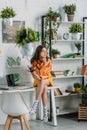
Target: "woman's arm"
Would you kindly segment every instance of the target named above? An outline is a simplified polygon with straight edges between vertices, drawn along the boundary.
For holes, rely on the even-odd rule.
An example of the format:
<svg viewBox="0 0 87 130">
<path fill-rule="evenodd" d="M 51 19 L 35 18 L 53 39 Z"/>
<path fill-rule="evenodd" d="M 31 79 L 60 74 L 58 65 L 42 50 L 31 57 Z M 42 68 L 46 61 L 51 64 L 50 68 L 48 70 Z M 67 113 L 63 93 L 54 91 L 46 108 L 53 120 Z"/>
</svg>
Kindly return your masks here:
<svg viewBox="0 0 87 130">
<path fill-rule="evenodd" d="M 40 76 L 36 73 L 36 68 L 37 70 L 36 66 L 36 62 L 32 63 L 31 71 L 33 78 L 40 80 L 41 80 Z"/>
</svg>

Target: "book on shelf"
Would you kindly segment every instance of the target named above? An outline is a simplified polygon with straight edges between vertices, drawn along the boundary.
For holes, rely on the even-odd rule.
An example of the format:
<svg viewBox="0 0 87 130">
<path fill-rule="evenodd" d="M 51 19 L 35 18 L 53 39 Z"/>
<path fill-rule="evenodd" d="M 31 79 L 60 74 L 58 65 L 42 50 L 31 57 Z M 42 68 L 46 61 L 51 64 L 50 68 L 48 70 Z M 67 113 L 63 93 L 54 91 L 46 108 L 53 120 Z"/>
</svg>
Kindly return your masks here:
<svg viewBox="0 0 87 130">
<path fill-rule="evenodd" d="M 54 71 L 54 74 L 57 75 L 64 75 L 64 71 Z"/>
<path fill-rule="evenodd" d="M 63 95 L 63 94 L 59 88 L 57 88 L 54 90 L 54 94 L 55 96 L 59 95 Z"/>
<path fill-rule="evenodd" d="M 84 58 L 84 55 L 75 55 L 74 59 L 75 58 Z"/>
</svg>

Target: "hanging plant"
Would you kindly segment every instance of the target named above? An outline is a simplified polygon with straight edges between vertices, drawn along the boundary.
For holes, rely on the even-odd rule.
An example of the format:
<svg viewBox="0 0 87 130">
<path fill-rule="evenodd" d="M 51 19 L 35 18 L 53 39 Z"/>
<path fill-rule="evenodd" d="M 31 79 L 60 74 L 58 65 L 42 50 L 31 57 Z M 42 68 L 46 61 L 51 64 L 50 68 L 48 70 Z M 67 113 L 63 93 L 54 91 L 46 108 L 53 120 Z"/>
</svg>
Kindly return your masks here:
<svg viewBox="0 0 87 130">
<path fill-rule="evenodd" d="M 16 14 L 12 7 L 5 7 L 7 8 L 3 8 L 3 9 L 0 13 L 0 17 L 4 19 L 5 18 L 11 18 L 16 16 Z"/>
<path fill-rule="evenodd" d="M 45 18 L 46 16 L 45 21 L 45 27 L 47 28 L 49 25 L 50 20 L 51 20 L 53 29 L 57 30 L 58 29 L 61 18 L 61 16 L 59 12 L 57 11 L 53 11 L 51 7 L 50 7 L 48 11 L 48 13 L 46 13 Z"/>
<path fill-rule="evenodd" d="M 38 37 L 37 36 L 36 31 L 35 31 L 31 28 L 26 28 L 22 27 L 21 29 L 17 31 L 15 37 L 15 41 L 18 46 L 23 46 L 28 43 L 38 41 Z"/>
<path fill-rule="evenodd" d="M 44 40 L 42 41 L 44 45 L 45 45 L 48 50 L 49 46 L 49 41 L 50 31 L 49 24 L 51 21 L 51 28 L 52 26 L 51 30 L 51 34 L 54 34 L 52 33 L 57 31 L 60 24 L 61 18 L 60 13 L 57 11 L 53 11 L 51 7 L 50 7 L 48 11 L 45 15 L 44 28 L 45 28 L 44 33 L 45 31 Z"/>
</svg>

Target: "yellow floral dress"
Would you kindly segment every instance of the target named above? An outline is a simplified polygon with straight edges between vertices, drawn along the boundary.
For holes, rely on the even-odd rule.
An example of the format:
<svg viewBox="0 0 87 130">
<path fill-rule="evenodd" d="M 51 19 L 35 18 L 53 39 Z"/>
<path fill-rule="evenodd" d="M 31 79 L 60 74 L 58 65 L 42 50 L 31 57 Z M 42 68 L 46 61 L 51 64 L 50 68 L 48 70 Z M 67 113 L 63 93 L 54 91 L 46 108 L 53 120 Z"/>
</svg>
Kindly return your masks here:
<svg viewBox="0 0 87 130">
<path fill-rule="evenodd" d="M 38 60 L 37 63 L 35 60 L 32 64 L 32 68 L 35 70 L 36 74 L 37 74 L 43 79 L 48 79 L 49 81 L 49 86 L 52 86 L 53 84 L 51 72 L 52 68 L 52 64 L 50 59 L 48 59 L 46 63 L 46 65 L 42 64 L 44 63 Z M 37 87 L 37 85 L 39 81 L 38 79 L 34 79 L 34 87 Z"/>
</svg>

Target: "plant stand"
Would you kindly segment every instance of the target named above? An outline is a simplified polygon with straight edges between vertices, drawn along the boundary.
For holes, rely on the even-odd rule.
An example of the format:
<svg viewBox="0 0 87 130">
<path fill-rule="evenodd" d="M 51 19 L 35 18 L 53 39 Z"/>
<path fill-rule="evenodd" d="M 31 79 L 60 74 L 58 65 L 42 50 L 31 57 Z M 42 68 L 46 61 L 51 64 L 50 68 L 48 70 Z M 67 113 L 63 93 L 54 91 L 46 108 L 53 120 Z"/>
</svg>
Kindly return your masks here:
<svg viewBox="0 0 87 130">
<path fill-rule="evenodd" d="M 81 104 L 80 106 L 79 104 L 78 113 L 78 121 L 83 120 L 87 120 L 87 105 L 85 105 Z"/>
</svg>

